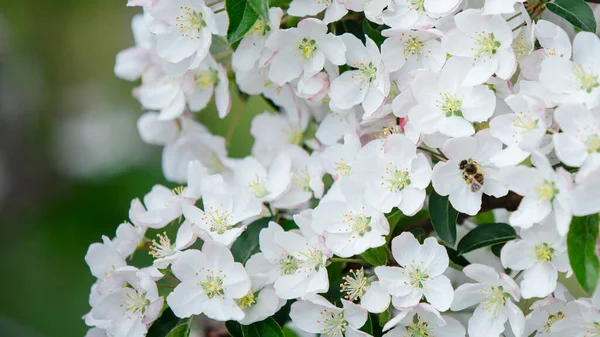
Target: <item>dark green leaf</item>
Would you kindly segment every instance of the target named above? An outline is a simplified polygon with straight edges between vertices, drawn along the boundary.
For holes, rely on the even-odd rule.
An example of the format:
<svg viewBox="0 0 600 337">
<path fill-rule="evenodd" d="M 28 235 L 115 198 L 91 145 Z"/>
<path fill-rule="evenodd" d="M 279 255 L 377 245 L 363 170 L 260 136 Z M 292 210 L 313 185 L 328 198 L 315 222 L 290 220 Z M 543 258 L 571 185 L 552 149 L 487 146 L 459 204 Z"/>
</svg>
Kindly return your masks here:
<svg viewBox="0 0 600 337">
<path fill-rule="evenodd" d="M 341 288 L 340 286 L 343 282 L 343 273 L 342 271 L 343 263 L 333 263 L 326 267 L 328 272 L 329 290 L 323 296 L 331 302 L 335 304 L 337 299 L 339 301 Z"/>
<path fill-rule="evenodd" d="M 247 0 L 250 5 L 254 11 L 268 23 L 269 21 L 268 11 L 269 5 L 269 1 L 267 0 Z"/>
<path fill-rule="evenodd" d="M 391 237 L 394 237 L 398 235 L 407 228 L 411 227 L 414 225 L 419 224 L 425 221 L 429 221 L 429 210 L 421 210 L 411 217 L 404 216 L 404 215 L 400 216 L 398 221 L 392 233 Z"/>
<path fill-rule="evenodd" d="M 464 267 L 470 264 L 470 262 L 462 256 L 459 255 L 457 251 L 449 247 L 445 246 L 446 249 L 450 260 L 457 265 Z"/>
<path fill-rule="evenodd" d="M 231 248 L 232 253 L 235 261 L 240 262 L 244 264 L 251 256 L 259 251 L 259 234 L 261 230 L 268 227 L 268 225 L 272 218 L 266 217 L 255 221 L 249 225 L 245 231 L 237 238 Z"/>
<path fill-rule="evenodd" d="M 284 336 L 287 337 L 300 337 L 297 333 L 286 326 L 283 327 Z"/>
<path fill-rule="evenodd" d="M 397 208 L 394 208 L 390 213 L 386 214 L 386 217 L 388 221 L 390 227 L 390 231 L 388 237 L 390 237 L 394 231 L 395 228 L 398 223 L 403 216 L 402 212 Z"/>
<path fill-rule="evenodd" d="M 594 33 L 596 32 L 596 21 L 592 10 L 589 4 L 584 0 L 556 0 L 553 2 L 546 3 L 546 8 L 550 11 L 565 19 L 576 27 L 582 30 Z"/>
<path fill-rule="evenodd" d="M 148 330 L 147 337 L 186 337 L 189 335 L 190 327 L 190 318 L 181 319 L 176 316 L 169 307 L 163 311 L 161 315 L 152 325 Z"/>
<path fill-rule="evenodd" d="M 361 253 L 361 257 L 367 261 L 367 262 L 373 266 L 382 266 L 386 264 L 387 262 L 387 251 L 384 245 L 380 247 L 374 248 L 369 249 L 362 254 Z"/>
<path fill-rule="evenodd" d="M 258 19 L 258 15 L 250 5 L 248 0 L 225 0 L 225 6 L 229 19 L 229 25 L 227 35 L 227 39 L 230 44 L 241 39 L 247 33 L 248 33 Z"/>
<path fill-rule="evenodd" d="M 225 325 L 229 333 L 232 337 L 243 337 L 241 326 L 238 322 L 230 320 L 225 322 Z"/>
<path fill-rule="evenodd" d="M 492 223 L 488 224 L 482 224 L 476 227 L 464 236 L 460 241 L 457 248 L 458 254 L 461 255 L 480 248 L 507 242 L 516 238 L 516 233 L 513 227 L 504 223 Z"/>
<path fill-rule="evenodd" d="M 289 315 L 293 301 L 289 300 L 280 310 L 273 315 L 271 316 L 279 325 L 283 327 L 290 319 Z"/>
<path fill-rule="evenodd" d="M 286 231 L 297 229 L 299 228 L 295 222 L 294 220 L 286 220 L 284 221 L 280 221 L 279 223 L 282 228 Z"/>
<path fill-rule="evenodd" d="M 414 229 L 410 229 L 410 231 L 421 244 L 423 244 L 424 241 L 427 236 L 427 232 L 422 228 L 412 228 Z"/>
<path fill-rule="evenodd" d="M 371 317 L 371 315 L 367 315 L 367 320 L 364 325 L 360 328 L 360 331 L 362 331 L 370 335 L 374 334 L 373 333 L 373 323 Z"/>
<path fill-rule="evenodd" d="M 383 328 L 387 322 L 391 320 L 392 316 L 392 308 L 394 308 L 390 305 L 387 310 L 382 313 L 379 314 L 378 322 L 380 327 Z"/>
<path fill-rule="evenodd" d="M 454 246 L 456 239 L 456 222 L 458 213 L 450 204 L 448 196 L 443 197 L 439 195 L 434 191 L 432 191 L 429 200 L 429 208 L 432 225 L 440 239 L 449 245 Z"/>
<path fill-rule="evenodd" d="M 386 38 L 381 35 L 381 30 L 383 26 L 373 27 L 373 25 L 370 21 L 365 19 L 364 21 L 363 19 L 363 31 L 365 35 L 372 39 L 375 44 L 379 47 L 383 42 Z"/>
<path fill-rule="evenodd" d="M 267 318 L 265 320 L 248 325 L 242 325 L 241 328 L 244 337 L 284 337 L 283 331 L 281 328 L 273 318 Z"/>
<path fill-rule="evenodd" d="M 494 255 L 498 257 L 500 257 L 501 251 L 505 244 L 506 243 L 500 243 L 502 244 L 498 244 L 491 246 L 491 250 Z"/>
<path fill-rule="evenodd" d="M 571 266 L 578 282 L 585 291 L 592 294 L 597 284 L 600 270 L 599 261 L 595 251 L 598 237 L 598 231 L 599 219 L 597 214 L 589 216 L 573 218 L 567 237 L 567 245 L 569 258 Z"/>
</svg>

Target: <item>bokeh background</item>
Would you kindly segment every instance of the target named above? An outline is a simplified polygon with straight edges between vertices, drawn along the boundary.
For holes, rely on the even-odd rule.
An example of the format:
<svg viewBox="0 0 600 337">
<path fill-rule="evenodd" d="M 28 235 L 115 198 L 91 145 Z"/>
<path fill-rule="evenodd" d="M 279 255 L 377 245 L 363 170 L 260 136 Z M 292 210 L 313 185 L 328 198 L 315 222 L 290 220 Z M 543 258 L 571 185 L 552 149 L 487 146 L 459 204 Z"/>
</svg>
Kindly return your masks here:
<svg viewBox="0 0 600 337">
<path fill-rule="evenodd" d="M 89 288 L 94 281 L 83 259 L 90 243 L 100 241 L 102 234 L 113 237 L 116 226 L 126 218 L 131 199 L 144 196 L 156 182 L 171 187 L 162 176 L 160 157 L 161 149 L 142 143 L 137 133 L 136 120 L 143 112 L 139 104 L 130 96 L 135 84 L 120 80 L 113 75 L 114 58 L 117 52 L 134 44 L 130 29 L 131 18 L 140 10 L 125 7 L 126 0 L 1 0 L 0 5 L 0 337 L 60 337 L 83 336 L 87 329 L 80 317 L 89 310 L 88 301 Z M 248 154 L 252 141 L 249 135 L 250 120 L 255 114 L 263 112 L 267 105 L 253 97 L 243 106 L 234 98 L 232 110 L 227 119 L 220 121 L 212 107 L 197 116 L 215 133 L 225 136 L 230 133 L 229 154 L 237 157 Z"/>
</svg>

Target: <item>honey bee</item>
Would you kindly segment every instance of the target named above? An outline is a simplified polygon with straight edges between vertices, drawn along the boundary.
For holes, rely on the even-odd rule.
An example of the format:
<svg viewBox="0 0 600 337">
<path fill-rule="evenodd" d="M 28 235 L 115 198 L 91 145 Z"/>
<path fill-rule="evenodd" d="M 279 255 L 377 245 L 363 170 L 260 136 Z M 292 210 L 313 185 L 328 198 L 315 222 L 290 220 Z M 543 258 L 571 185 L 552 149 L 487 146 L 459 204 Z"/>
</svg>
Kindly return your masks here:
<svg viewBox="0 0 600 337">
<path fill-rule="evenodd" d="M 463 172 L 462 174 L 463 178 L 467 184 L 469 184 L 472 192 L 478 192 L 482 187 L 484 183 L 484 176 L 482 172 L 481 172 L 477 163 L 471 160 L 462 160 L 459 164 L 459 169 Z"/>
</svg>

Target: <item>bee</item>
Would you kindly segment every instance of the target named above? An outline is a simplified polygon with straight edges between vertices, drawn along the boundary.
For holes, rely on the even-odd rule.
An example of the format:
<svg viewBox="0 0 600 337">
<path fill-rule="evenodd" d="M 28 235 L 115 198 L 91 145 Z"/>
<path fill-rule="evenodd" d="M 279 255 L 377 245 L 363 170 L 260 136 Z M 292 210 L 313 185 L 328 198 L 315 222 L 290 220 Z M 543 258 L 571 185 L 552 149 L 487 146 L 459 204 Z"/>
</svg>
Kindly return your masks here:
<svg viewBox="0 0 600 337">
<path fill-rule="evenodd" d="M 462 160 L 459 164 L 459 168 L 462 172 L 462 176 L 466 183 L 470 185 L 472 192 L 478 192 L 482 187 L 484 183 L 484 176 L 482 172 L 481 172 L 477 163 L 471 160 Z"/>
</svg>

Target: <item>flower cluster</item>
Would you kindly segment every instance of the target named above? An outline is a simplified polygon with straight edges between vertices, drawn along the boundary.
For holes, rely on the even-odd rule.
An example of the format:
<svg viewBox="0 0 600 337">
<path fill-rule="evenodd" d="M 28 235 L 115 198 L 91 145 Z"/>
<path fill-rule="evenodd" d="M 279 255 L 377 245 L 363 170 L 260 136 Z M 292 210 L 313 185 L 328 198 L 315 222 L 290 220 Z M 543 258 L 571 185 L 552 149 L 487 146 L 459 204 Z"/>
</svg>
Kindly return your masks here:
<svg viewBox="0 0 600 337">
<path fill-rule="evenodd" d="M 144 337 L 168 310 L 181 320 L 199 315 L 261 330 L 260 321 L 277 330 L 281 324 L 295 331 L 332 337 L 383 336 L 392 337 L 600 336 L 600 296 L 575 299 L 558 279 L 580 273 L 577 265 L 590 258 L 597 271 L 586 270 L 582 286 L 592 293 L 598 277 L 597 258 L 586 247 L 596 243 L 600 200 L 600 40 L 593 32 L 566 33 L 566 21 L 541 19 L 544 1 L 500 0 L 290 0 L 269 8 L 266 1 L 129 0 L 128 5 L 144 8 L 131 22 L 136 45 L 117 54 L 115 74 L 123 79 L 142 82 L 133 93 L 147 112 L 138 119 L 138 131 L 145 142 L 163 147 L 162 164 L 165 179 L 180 186 L 171 188 L 156 184 L 142 200 L 132 200 L 129 219 L 118 227 L 116 236 L 91 245 L 85 259 L 97 281 L 91 288 L 88 336 Z M 265 97 L 275 110 L 256 115 L 250 128 L 254 141 L 250 155 L 241 159 L 227 156 L 227 139 L 212 133 L 194 117 L 213 100 L 220 118 L 227 116 L 237 92 Z M 153 264 L 135 267 L 134 252 L 149 250 Z M 574 224 L 584 225 L 587 236 L 577 236 Z M 283 320 L 270 317 L 287 310 Z"/>
</svg>

